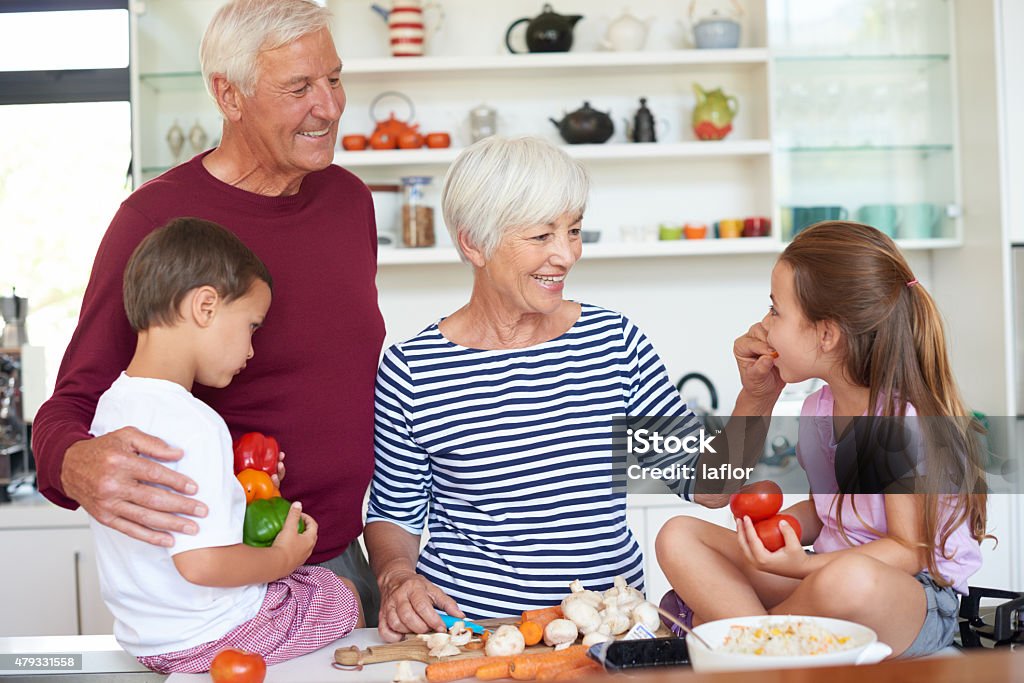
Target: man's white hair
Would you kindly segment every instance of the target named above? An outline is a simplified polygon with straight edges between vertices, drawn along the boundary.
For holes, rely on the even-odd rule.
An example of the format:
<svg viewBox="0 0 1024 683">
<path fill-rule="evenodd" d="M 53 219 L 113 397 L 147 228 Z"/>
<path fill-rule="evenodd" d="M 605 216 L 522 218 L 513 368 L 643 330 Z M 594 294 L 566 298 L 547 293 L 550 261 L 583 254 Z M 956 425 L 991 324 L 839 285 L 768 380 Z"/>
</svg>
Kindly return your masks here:
<svg viewBox="0 0 1024 683">
<path fill-rule="evenodd" d="M 443 185 L 441 197 L 444 220 L 462 260 L 469 262 L 459 245 L 458 234 L 463 233 L 472 245 L 481 250 L 486 258 L 491 258 L 507 229 L 531 225 L 550 223 L 566 213 L 583 213 L 589 193 L 589 177 L 583 165 L 554 144 L 535 137 L 508 138 L 492 136 L 474 143 L 461 152 L 448 170 Z"/>
<path fill-rule="evenodd" d="M 309 0 L 234 0 L 217 10 L 205 33 L 200 46 L 200 61 L 203 78 L 208 92 L 213 96 L 212 79 L 213 74 L 221 74 L 230 82 L 238 86 L 244 95 L 251 96 L 254 92 L 258 77 L 258 60 L 260 53 L 282 47 L 306 35 L 326 28 L 330 30 L 330 11 Z"/>
</svg>

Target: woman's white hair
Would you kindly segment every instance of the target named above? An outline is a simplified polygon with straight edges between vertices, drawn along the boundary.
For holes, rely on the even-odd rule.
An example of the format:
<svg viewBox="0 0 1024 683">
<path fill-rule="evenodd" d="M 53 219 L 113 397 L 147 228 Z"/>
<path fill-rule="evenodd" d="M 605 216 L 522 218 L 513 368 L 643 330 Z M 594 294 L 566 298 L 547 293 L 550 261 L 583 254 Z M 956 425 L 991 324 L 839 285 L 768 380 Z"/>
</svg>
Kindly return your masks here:
<svg viewBox="0 0 1024 683">
<path fill-rule="evenodd" d="M 535 137 L 508 138 L 492 136 L 472 144 L 460 153 L 446 174 L 441 197 L 444 220 L 462 260 L 469 262 L 459 245 L 458 234 L 463 233 L 472 245 L 481 250 L 486 258 L 491 257 L 509 228 L 549 223 L 566 213 L 583 213 L 589 193 L 589 178 L 584 166 L 554 144 Z"/>
<path fill-rule="evenodd" d="M 215 74 L 221 74 L 230 82 L 238 86 L 244 95 L 251 96 L 254 92 L 258 77 L 258 58 L 260 53 L 282 47 L 306 35 L 325 28 L 330 29 L 330 11 L 309 0 L 234 0 L 218 9 L 211 21 L 200 44 L 200 59 L 202 74 L 207 89 L 213 97 L 211 78 Z"/>
</svg>

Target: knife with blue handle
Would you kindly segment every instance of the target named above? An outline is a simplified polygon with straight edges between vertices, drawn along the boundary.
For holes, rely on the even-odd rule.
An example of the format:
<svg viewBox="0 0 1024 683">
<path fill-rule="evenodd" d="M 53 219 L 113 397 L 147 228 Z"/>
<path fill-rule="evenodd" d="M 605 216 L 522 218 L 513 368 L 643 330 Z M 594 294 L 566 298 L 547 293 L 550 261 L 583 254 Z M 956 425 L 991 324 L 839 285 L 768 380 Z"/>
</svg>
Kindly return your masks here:
<svg viewBox="0 0 1024 683">
<path fill-rule="evenodd" d="M 460 618 L 449 615 L 443 612 L 437 611 L 446 628 L 450 628 L 457 622 L 463 622 L 466 628 L 476 634 L 481 634 L 489 630 L 465 618 Z"/>
</svg>

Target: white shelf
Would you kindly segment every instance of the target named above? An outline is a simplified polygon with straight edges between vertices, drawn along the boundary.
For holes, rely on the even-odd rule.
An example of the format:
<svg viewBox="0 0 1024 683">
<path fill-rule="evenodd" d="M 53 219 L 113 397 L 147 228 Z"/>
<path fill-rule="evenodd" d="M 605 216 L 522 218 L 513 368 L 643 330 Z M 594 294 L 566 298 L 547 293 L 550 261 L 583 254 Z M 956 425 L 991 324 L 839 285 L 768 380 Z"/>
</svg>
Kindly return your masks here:
<svg viewBox="0 0 1024 683">
<path fill-rule="evenodd" d="M 676 50 L 666 51 L 545 53 L 464 57 L 460 56 L 352 59 L 343 63 L 343 78 L 367 76 L 425 74 L 478 75 L 489 72 L 502 73 L 527 73 L 543 70 L 545 77 L 557 76 L 561 73 L 600 68 L 602 77 L 615 73 L 634 72 L 639 68 L 662 68 L 688 66 L 699 68 L 745 65 L 753 66 L 768 64 L 768 50 L 763 48 L 739 48 L 718 50 Z"/>
<path fill-rule="evenodd" d="M 761 254 L 781 253 L 783 245 L 773 237 L 761 238 L 715 239 L 621 243 L 588 243 L 583 245 L 583 259 L 609 259 L 638 257 Z M 406 265 L 460 263 L 460 259 L 453 247 L 415 248 L 402 248 L 381 246 L 378 251 L 378 265 Z"/>
<path fill-rule="evenodd" d="M 487 74 L 542 75 L 546 78 L 573 74 L 578 76 L 581 71 L 600 69 L 601 76 L 635 73 L 638 69 L 655 70 L 685 67 L 700 70 L 728 67 L 766 65 L 770 56 L 766 48 L 736 48 L 738 49 L 613 52 L 545 53 L 514 55 L 472 56 L 356 58 L 343 61 L 343 79 L 376 77 L 388 75 L 478 76 Z M 202 90 L 202 74 L 197 70 L 140 73 L 139 80 L 155 90 Z"/>
<path fill-rule="evenodd" d="M 771 152 L 771 142 L 767 140 L 723 140 L 719 141 L 694 141 L 678 143 L 641 143 L 565 145 L 564 149 L 573 157 L 582 160 L 624 160 L 743 157 L 752 156 L 768 156 Z M 421 165 L 445 165 L 451 163 L 462 149 L 453 148 L 439 149 L 377 150 L 356 151 L 336 150 L 334 163 L 349 169 L 371 167 Z"/>
<path fill-rule="evenodd" d="M 710 256 L 730 256 L 756 254 L 779 254 L 787 245 L 773 237 L 755 238 L 687 240 L 672 241 L 588 243 L 583 245 L 583 260 L 663 257 Z M 453 247 L 415 248 L 401 248 L 390 246 L 380 246 L 378 252 L 378 266 L 401 265 L 420 265 L 461 263 Z M 918 251 L 956 248 L 963 245 L 960 240 L 948 238 L 929 240 L 897 240 L 897 244 L 903 251 Z"/>
</svg>

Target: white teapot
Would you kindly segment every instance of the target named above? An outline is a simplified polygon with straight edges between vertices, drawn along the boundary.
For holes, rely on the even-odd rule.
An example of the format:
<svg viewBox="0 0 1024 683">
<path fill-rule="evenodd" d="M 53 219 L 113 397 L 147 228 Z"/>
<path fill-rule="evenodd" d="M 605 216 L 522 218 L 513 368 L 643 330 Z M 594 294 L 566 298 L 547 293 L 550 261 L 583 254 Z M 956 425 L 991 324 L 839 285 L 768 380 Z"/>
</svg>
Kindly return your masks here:
<svg viewBox="0 0 1024 683">
<path fill-rule="evenodd" d="M 653 18 L 642 20 L 632 15 L 627 8 L 623 14 L 609 24 L 605 36 L 600 42 L 600 46 L 606 50 L 619 51 L 633 51 L 643 49 L 646 42 L 649 25 Z"/>
</svg>

